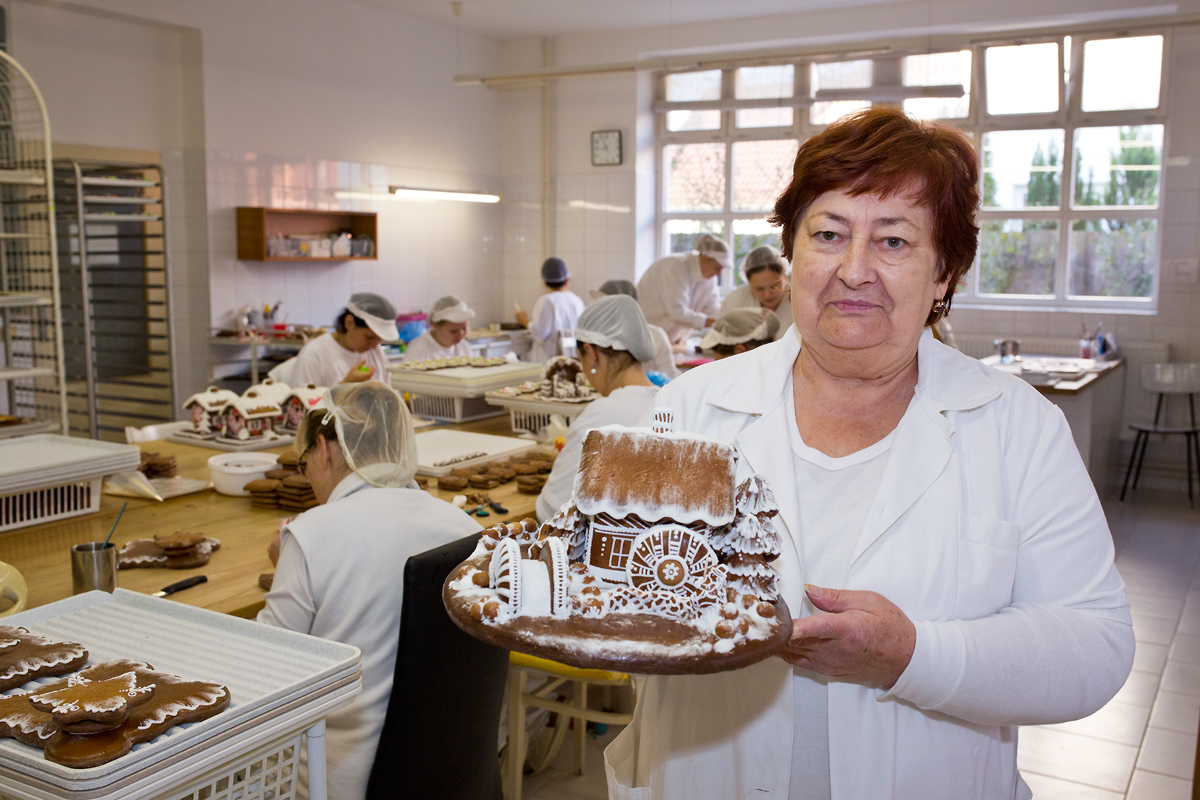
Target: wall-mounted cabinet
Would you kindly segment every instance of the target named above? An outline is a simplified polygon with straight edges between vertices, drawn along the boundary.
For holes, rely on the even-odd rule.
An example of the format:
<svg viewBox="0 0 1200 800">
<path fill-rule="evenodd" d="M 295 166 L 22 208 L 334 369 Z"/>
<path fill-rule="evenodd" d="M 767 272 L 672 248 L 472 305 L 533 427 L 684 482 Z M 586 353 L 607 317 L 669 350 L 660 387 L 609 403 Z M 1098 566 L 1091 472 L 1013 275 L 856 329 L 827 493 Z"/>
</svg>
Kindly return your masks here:
<svg viewBox="0 0 1200 800">
<path fill-rule="evenodd" d="M 268 261 L 327 261 L 372 260 L 377 257 L 377 221 L 375 212 L 323 211 L 253 207 L 237 207 L 237 256 L 239 260 Z"/>
</svg>

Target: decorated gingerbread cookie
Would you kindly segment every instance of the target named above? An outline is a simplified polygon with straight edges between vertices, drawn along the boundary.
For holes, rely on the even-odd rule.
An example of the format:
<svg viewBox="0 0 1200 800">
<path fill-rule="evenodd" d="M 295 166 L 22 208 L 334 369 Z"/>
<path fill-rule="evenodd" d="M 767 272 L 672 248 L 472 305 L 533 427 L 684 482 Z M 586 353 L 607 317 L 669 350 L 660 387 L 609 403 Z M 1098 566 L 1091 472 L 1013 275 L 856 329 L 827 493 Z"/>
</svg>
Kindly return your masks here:
<svg viewBox="0 0 1200 800">
<path fill-rule="evenodd" d="M 68 678 L 66 687 L 37 694 L 29 699 L 35 709 L 49 713 L 61 730 L 83 734 L 95 733 L 114 728 L 126 721 L 132 708 L 154 696 L 154 683 L 139 685 L 135 671 L 129 671 L 112 678 L 95 680 L 75 675 Z"/>
<path fill-rule="evenodd" d="M 35 707 L 31 701 L 39 695 L 67 688 L 72 680 L 104 681 L 126 673 L 151 669 L 143 662 L 128 660 L 117 660 L 87 667 L 66 679 L 42 686 L 29 693 L 0 697 L 0 738 L 8 737 L 39 748 L 60 728 L 50 714 Z"/>
<path fill-rule="evenodd" d="M 0 626 L 0 692 L 8 691 L 36 678 L 66 674 L 77 669 L 87 661 L 88 651 L 81 644 L 55 641 L 32 633 L 22 627 Z"/>
<path fill-rule="evenodd" d="M 118 569 L 139 568 L 165 568 L 183 569 L 203 566 L 207 564 L 212 552 L 220 548 L 219 540 L 212 538 L 205 538 L 195 546 L 192 551 L 165 551 L 155 543 L 155 539 L 144 538 L 131 540 L 122 545 L 118 551 Z"/>
</svg>

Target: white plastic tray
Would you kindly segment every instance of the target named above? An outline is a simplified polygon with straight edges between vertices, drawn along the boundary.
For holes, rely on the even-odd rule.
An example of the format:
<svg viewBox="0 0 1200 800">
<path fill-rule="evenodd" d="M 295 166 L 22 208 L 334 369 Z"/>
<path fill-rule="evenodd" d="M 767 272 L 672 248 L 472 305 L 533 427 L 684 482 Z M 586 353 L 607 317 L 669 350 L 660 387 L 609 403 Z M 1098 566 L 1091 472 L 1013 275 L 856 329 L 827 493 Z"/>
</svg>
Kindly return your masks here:
<svg viewBox="0 0 1200 800">
<path fill-rule="evenodd" d="M 171 433 L 165 437 L 168 441 L 192 445 L 227 452 L 249 452 L 289 446 L 294 442 L 295 436 L 289 433 L 278 434 L 277 438 L 269 439 L 258 438 L 244 442 L 240 442 L 219 438 L 208 439 L 177 433 Z"/>
<path fill-rule="evenodd" d="M 516 362 L 493 367 L 460 367 L 422 372 L 391 371 L 391 385 L 398 391 L 452 397 L 479 397 L 490 391 L 529 380 L 540 379 L 543 365 L 535 363 Z"/>
<path fill-rule="evenodd" d="M 486 395 L 486 402 L 491 405 L 521 411 L 540 414 L 559 414 L 569 419 L 577 417 L 586 409 L 591 401 L 583 402 L 567 402 L 544 399 L 534 394 L 526 394 L 514 396 L 505 396 L 491 392 Z"/>
<path fill-rule="evenodd" d="M 527 450 L 535 446 L 535 442 L 516 438 L 443 429 L 419 433 L 416 437 L 418 456 L 418 473 L 436 477 L 448 475 L 453 470 L 491 461 Z M 435 463 L 474 452 L 481 452 L 485 455 L 443 466 L 435 466 Z"/>
<path fill-rule="evenodd" d="M 0 784 L 15 780 L 83 792 L 158 773 L 157 765 L 169 760 L 171 770 L 181 770 L 188 759 L 197 759 L 235 730 L 261 725 L 299 704 L 322 702 L 323 696 L 361 680 L 360 654 L 357 648 L 118 588 L 112 595 L 101 592 L 82 594 L 8 617 L 4 621 L 53 638 L 83 643 L 89 650 L 91 664 L 124 657 L 144 661 L 161 671 L 176 674 L 188 679 L 218 682 L 230 688 L 231 702 L 226 710 L 203 722 L 176 726 L 152 741 L 135 746 L 132 752 L 107 764 L 87 769 L 72 769 L 46 760 L 39 749 L 8 739 L 0 740 Z M 24 691 L 56 679 L 43 679 L 24 686 Z M 347 704 L 358 692 L 356 687 L 339 705 Z"/>
<path fill-rule="evenodd" d="M 0 441 L 0 496 L 8 494 L 90 479 L 136 467 L 140 461 L 140 451 L 137 446 L 51 434 L 36 434 Z"/>
</svg>

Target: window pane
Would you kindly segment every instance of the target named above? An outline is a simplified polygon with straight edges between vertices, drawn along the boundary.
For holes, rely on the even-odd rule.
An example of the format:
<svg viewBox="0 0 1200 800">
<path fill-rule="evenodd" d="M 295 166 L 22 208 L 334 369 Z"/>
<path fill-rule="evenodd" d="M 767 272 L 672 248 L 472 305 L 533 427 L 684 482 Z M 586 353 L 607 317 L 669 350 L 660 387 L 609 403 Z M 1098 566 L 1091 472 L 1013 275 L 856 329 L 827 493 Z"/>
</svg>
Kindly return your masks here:
<svg viewBox="0 0 1200 800">
<path fill-rule="evenodd" d="M 1057 221 L 1009 219 L 1011 220 L 987 220 L 982 223 L 980 239 L 980 255 L 979 294 L 1010 294 L 1044 296 L 1053 294 L 1059 238 Z"/>
<path fill-rule="evenodd" d="M 907 56 L 902 59 L 902 77 L 904 86 L 925 86 L 961 84 L 965 90 L 961 98 L 917 98 L 905 100 L 902 105 L 906 113 L 920 119 L 962 118 L 968 116 L 971 84 L 971 50 L 957 52 Z"/>
<path fill-rule="evenodd" d="M 1162 154 L 1163 125 L 1146 125 L 1144 126 L 1080 128 L 1075 131 L 1075 206 L 1158 207 Z"/>
<path fill-rule="evenodd" d="M 987 112 L 994 115 L 1057 112 L 1059 96 L 1059 51 L 1057 42 L 1037 44 L 989 47 L 985 54 L 987 101 Z"/>
<path fill-rule="evenodd" d="M 773 209 L 778 196 L 783 192 L 791 178 L 799 141 L 794 139 L 736 142 L 732 146 L 733 211 L 767 211 Z"/>
<path fill-rule="evenodd" d="M 666 100 L 674 102 L 681 102 L 707 100 L 719 100 L 721 96 L 721 70 L 710 70 L 698 72 L 675 73 L 666 75 Z M 715 110 L 695 111 L 685 110 L 669 111 L 667 117 L 667 127 L 669 131 L 703 130 L 719 129 L 721 123 L 720 112 Z"/>
<path fill-rule="evenodd" d="M 726 146 L 722 143 L 692 143 L 666 146 L 663 152 L 664 182 L 664 210 L 668 212 L 709 211 L 723 211 L 725 207 L 725 160 Z"/>
<path fill-rule="evenodd" d="M 811 71 L 811 88 L 814 93 L 821 89 L 865 88 L 872 85 L 873 75 L 873 63 L 868 59 L 864 60 L 813 64 Z M 810 109 L 810 122 L 814 125 L 826 125 L 845 115 L 861 109 L 870 107 L 871 103 L 863 101 L 828 101 L 814 103 Z"/>
<path fill-rule="evenodd" d="M 670 220 L 665 223 L 665 240 L 669 246 L 668 253 L 678 253 L 691 251 L 697 238 L 704 234 L 710 234 L 724 238 L 724 223 L 719 221 L 685 220 Z"/>
<path fill-rule="evenodd" d="M 1153 219 L 1097 220 L 1076 220 L 1072 225 L 1070 241 L 1070 266 L 1068 294 L 1075 296 L 1114 297 L 1149 297 L 1152 289 L 1152 279 L 1157 267 L 1156 256 L 1157 221 Z"/>
<path fill-rule="evenodd" d="M 740 268 L 733 271 L 735 286 L 742 283 L 740 266 L 743 260 L 753 249 L 765 245 L 781 248 L 781 242 L 778 228 L 770 224 L 763 218 L 756 219 L 734 219 L 732 225 L 734 244 L 734 257 L 735 265 Z"/>
<path fill-rule="evenodd" d="M 1086 112 L 1154 108 L 1158 108 L 1162 66 L 1163 36 L 1148 36 L 1087 41 L 1084 46 L 1081 109 Z"/>
<path fill-rule="evenodd" d="M 1029 207 L 1058 207 L 1061 202 L 1062 157 L 1065 135 L 1062 129 L 986 132 L 983 138 L 983 167 L 984 171 L 983 206 L 989 208 L 1014 209 Z"/>
<path fill-rule="evenodd" d="M 794 94 L 794 65 L 769 66 L 740 68 L 735 71 L 735 95 L 736 99 L 791 98 Z M 787 126 L 792 125 L 794 109 L 789 108 L 738 109 L 735 113 L 735 125 L 740 128 Z"/>
</svg>

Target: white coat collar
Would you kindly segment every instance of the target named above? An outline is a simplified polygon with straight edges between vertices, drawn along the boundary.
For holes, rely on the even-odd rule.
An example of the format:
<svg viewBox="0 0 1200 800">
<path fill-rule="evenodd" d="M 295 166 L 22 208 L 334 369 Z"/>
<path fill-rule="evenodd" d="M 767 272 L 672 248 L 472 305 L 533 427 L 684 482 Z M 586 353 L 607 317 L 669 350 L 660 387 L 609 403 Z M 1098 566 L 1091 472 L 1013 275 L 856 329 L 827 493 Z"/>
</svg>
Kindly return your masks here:
<svg viewBox="0 0 1200 800">
<path fill-rule="evenodd" d="M 360 476 L 356 473 L 352 472 L 340 481 L 335 487 L 331 493 L 327 503 L 332 503 L 359 490 L 368 486 L 367 482 Z"/>
</svg>

